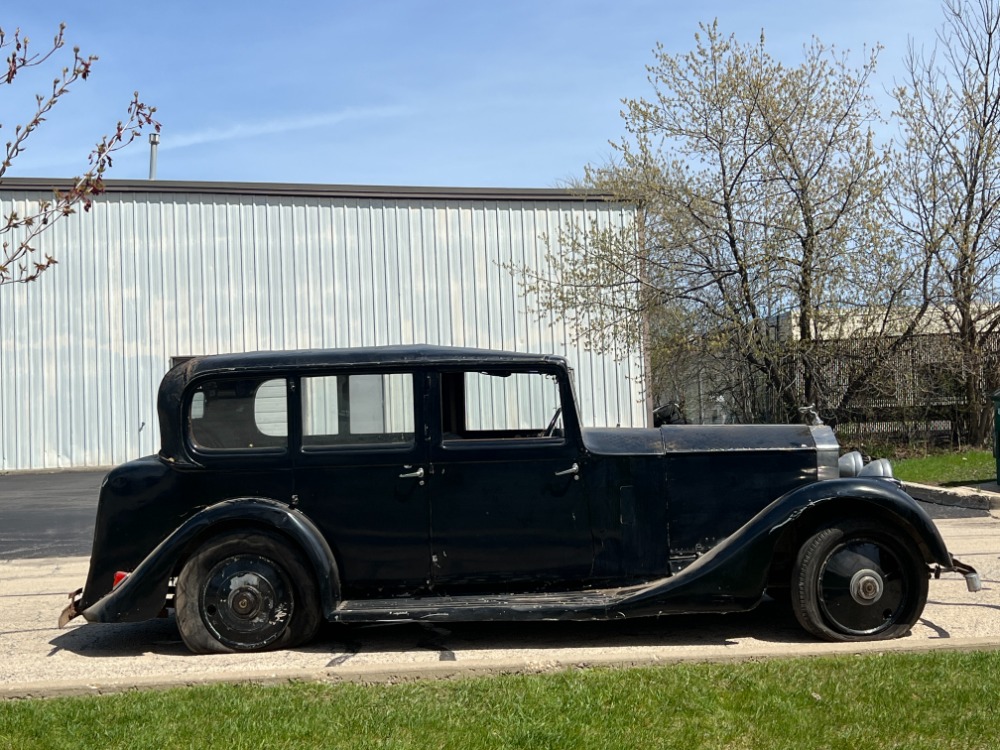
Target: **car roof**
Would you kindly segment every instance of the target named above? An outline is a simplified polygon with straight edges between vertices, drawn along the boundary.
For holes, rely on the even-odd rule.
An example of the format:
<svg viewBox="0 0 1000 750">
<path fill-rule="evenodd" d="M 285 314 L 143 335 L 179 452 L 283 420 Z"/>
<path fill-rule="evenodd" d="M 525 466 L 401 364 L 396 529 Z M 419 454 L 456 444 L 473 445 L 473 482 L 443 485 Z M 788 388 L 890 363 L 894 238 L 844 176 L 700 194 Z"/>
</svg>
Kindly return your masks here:
<svg viewBox="0 0 1000 750">
<path fill-rule="evenodd" d="M 321 369 L 325 367 L 383 365 L 440 364 L 466 364 L 480 362 L 492 364 L 566 364 L 565 358 L 555 355 L 545 355 L 473 348 L 429 345 L 397 345 L 387 346 L 331 349 L 314 349 L 283 351 L 262 351 L 199 356 L 188 359 L 171 370 L 167 375 L 188 381 L 204 373 L 218 373 L 264 371 L 279 369 Z"/>
<path fill-rule="evenodd" d="M 188 359 L 169 370 L 161 381 L 157 404 L 161 437 L 161 455 L 177 457 L 181 455 L 181 412 L 184 393 L 190 383 L 208 376 L 247 376 L 291 371 L 304 372 L 346 367 L 367 368 L 372 367 L 451 366 L 466 367 L 470 365 L 527 367 L 540 366 L 553 366 L 564 369 L 569 366 L 563 356 L 534 354 L 495 350 L 420 344 L 353 348 L 247 352 L 199 356 Z"/>
</svg>

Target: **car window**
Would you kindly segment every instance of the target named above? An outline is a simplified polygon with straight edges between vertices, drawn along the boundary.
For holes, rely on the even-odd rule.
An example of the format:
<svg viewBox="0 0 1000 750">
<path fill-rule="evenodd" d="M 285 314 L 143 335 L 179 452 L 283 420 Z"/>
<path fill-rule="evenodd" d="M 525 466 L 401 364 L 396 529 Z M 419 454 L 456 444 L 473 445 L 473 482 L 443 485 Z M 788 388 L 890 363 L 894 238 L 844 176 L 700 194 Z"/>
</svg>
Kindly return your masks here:
<svg viewBox="0 0 1000 750">
<path fill-rule="evenodd" d="M 446 373 L 442 375 L 443 440 L 517 439 L 547 437 L 556 438 L 562 437 L 562 420 L 559 384 L 555 374 L 534 372 L 478 371 L 474 372 Z"/>
<path fill-rule="evenodd" d="M 191 443 L 198 449 L 210 450 L 243 450 L 283 448 L 287 446 L 287 401 L 285 380 L 272 378 L 229 378 L 203 382 L 194 390 L 189 404 L 188 419 Z"/>
<path fill-rule="evenodd" d="M 302 378 L 303 447 L 339 447 L 357 445 L 385 444 L 389 445 L 412 444 L 414 439 L 414 417 L 413 376 L 408 373 L 387 374 L 343 374 Z"/>
</svg>

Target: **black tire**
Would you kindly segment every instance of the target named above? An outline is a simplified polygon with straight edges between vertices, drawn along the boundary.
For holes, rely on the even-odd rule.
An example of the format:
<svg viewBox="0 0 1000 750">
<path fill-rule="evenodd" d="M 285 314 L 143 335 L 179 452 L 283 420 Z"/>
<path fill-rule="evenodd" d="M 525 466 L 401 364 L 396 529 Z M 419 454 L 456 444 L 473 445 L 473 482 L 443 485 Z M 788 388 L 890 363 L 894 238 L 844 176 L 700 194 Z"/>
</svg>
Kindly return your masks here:
<svg viewBox="0 0 1000 750">
<path fill-rule="evenodd" d="M 906 635 L 921 615 L 927 600 L 929 571 L 917 547 L 905 533 L 873 521 L 843 521 L 820 530 L 806 541 L 800 549 L 792 575 L 791 590 L 793 610 L 800 624 L 809 632 L 825 640 L 838 641 L 857 641 L 891 639 Z"/>
<path fill-rule="evenodd" d="M 218 536 L 208 541 L 186 562 L 177 580 L 175 601 L 177 625 L 184 643 L 193 653 L 222 653 L 259 651 L 291 648 L 306 642 L 314 636 L 320 624 L 320 610 L 313 576 L 292 544 L 277 534 L 266 530 L 249 529 Z"/>
</svg>

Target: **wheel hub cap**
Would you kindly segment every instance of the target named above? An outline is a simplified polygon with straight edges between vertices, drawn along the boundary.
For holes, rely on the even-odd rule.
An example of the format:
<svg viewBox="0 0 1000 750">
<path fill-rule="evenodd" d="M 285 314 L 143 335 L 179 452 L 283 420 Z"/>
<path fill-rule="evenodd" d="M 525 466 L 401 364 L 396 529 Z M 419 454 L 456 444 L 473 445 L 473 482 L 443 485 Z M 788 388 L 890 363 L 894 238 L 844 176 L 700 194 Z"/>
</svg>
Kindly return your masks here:
<svg viewBox="0 0 1000 750">
<path fill-rule="evenodd" d="M 884 584 L 880 575 L 872 569 L 863 569 L 856 572 L 853 576 L 850 585 L 850 593 L 856 603 L 867 606 L 876 603 L 881 597 L 884 590 Z"/>
<path fill-rule="evenodd" d="M 209 572 L 202 593 L 202 618 L 209 631 L 224 645 L 237 650 L 256 650 L 267 646 L 280 638 L 286 629 L 294 608 L 294 603 L 291 586 L 284 572 L 268 559 L 257 554 L 234 555 L 219 562 Z"/>
<path fill-rule="evenodd" d="M 255 589 L 248 587 L 240 587 L 231 593 L 228 600 L 229 605 L 233 612 L 240 617 L 249 618 L 254 618 L 259 611 L 261 602 L 261 598 L 259 592 Z"/>
</svg>

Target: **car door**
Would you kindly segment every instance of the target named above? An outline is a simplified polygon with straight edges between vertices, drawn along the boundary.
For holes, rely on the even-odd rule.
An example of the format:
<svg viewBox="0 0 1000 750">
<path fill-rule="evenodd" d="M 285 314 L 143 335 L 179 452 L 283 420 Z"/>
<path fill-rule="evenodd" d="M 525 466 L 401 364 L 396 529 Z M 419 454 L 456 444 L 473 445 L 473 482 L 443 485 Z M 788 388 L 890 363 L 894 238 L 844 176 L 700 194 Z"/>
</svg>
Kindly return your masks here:
<svg viewBox="0 0 1000 750">
<path fill-rule="evenodd" d="M 367 372 L 355 370 L 306 376 L 299 379 L 300 443 L 296 457 L 295 484 L 300 509 L 318 525 L 335 552 L 345 598 L 377 597 L 418 593 L 427 588 L 429 572 L 429 509 L 425 475 L 427 444 L 423 434 L 423 386 L 417 371 Z"/>
<path fill-rule="evenodd" d="M 580 434 L 568 382 L 555 371 L 513 371 L 498 369 L 442 371 L 432 389 L 438 400 L 431 419 L 432 439 L 429 485 L 431 496 L 431 580 L 438 593 L 511 592 L 575 588 L 591 575 L 594 554 L 586 484 L 581 480 L 582 446 L 572 436 Z"/>
</svg>

